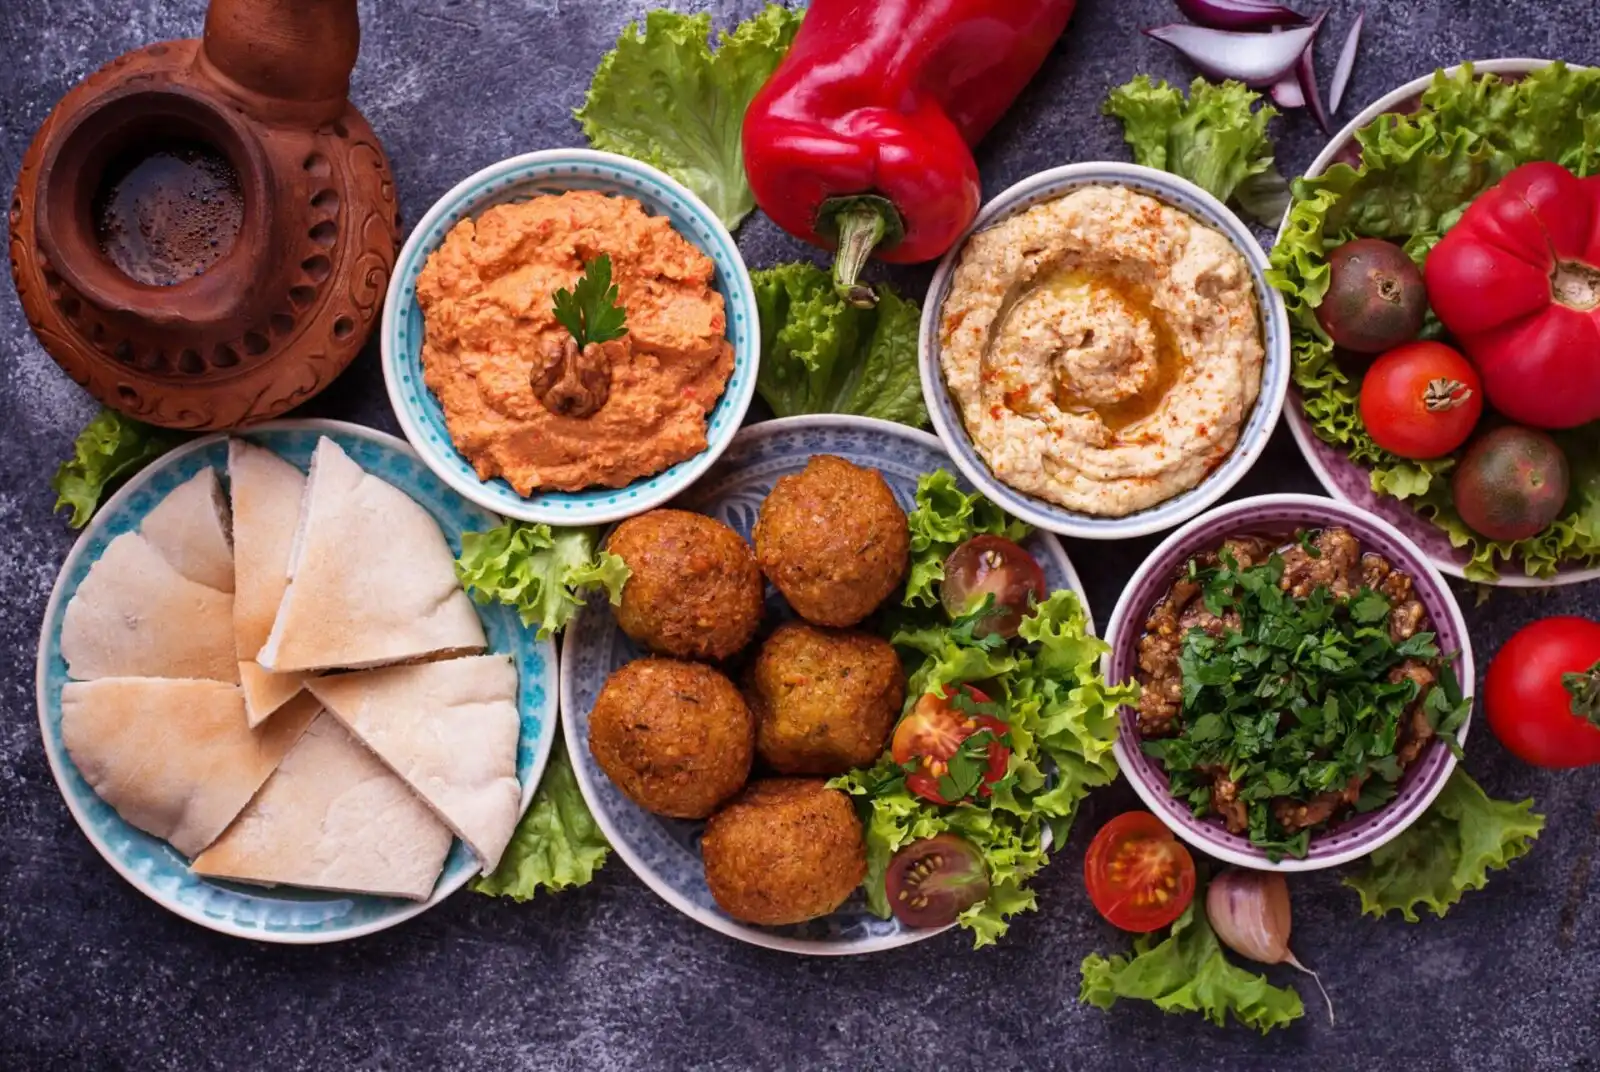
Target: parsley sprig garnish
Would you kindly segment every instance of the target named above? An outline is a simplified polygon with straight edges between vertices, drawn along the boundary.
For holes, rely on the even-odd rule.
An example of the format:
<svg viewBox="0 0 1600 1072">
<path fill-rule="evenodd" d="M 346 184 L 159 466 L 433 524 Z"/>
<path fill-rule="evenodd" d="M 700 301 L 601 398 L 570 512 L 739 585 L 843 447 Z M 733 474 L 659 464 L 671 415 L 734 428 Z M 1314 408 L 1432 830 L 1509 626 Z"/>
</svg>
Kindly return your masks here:
<svg viewBox="0 0 1600 1072">
<path fill-rule="evenodd" d="M 554 316 L 571 334 L 580 350 L 590 343 L 604 343 L 626 335 L 626 311 L 619 303 L 619 290 L 612 282 L 612 265 L 609 255 L 603 253 L 584 263 L 584 273 L 573 290 L 559 289 L 554 293 Z"/>
<path fill-rule="evenodd" d="M 1472 710 L 1432 632 L 1419 632 L 1397 643 L 1389 634 L 1390 603 L 1382 593 L 1363 587 L 1341 601 L 1324 587 L 1299 600 L 1278 586 L 1286 564 L 1275 554 L 1264 564 L 1241 570 L 1229 555 L 1217 568 L 1201 569 L 1191 561 L 1188 576 L 1202 585 L 1201 600 L 1214 616 L 1238 615 L 1238 627 L 1216 637 L 1196 627 L 1183 636 L 1179 662 L 1183 680 L 1180 736 L 1144 742 L 1144 751 L 1164 762 L 1175 795 L 1188 801 L 1198 815 L 1210 814 L 1213 772 L 1224 771 L 1248 809 L 1250 841 L 1272 854 L 1305 855 L 1310 830 L 1288 835 L 1270 807 L 1277 797 L 1307 802 L 1321 793 L 1343 791 L 1354 777 L 1362 781 L 1357 811 L 1376 810 L 1394 797 L 1402 771 L 1397 749 L 1420 689 L 1409 677 L 1390 682 L 1390 672 L 1412 659 L 1426 664 L 1439 678 L 1423 700 L 1423 711 L 1435 734 L 1459 751 L 1454 735 Z"/>
</svg>

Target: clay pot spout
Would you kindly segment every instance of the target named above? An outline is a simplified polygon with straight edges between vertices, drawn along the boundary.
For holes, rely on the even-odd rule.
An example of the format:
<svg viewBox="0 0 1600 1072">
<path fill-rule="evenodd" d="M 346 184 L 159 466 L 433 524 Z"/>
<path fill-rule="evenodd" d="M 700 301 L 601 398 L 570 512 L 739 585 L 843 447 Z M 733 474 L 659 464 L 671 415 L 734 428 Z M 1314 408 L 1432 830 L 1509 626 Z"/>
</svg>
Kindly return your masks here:
<svg viewBox="0 0 1600 1072">
<path fill-rule="evenodd" d="M 335 120 L 345 111 L 351 72 L 358 56 L 360 32 L 356 0 L 211 0 L 205 22 L 203 39 L 197 62 L 198 70 L 261 122 L 320 123 Z"/>
</svg>

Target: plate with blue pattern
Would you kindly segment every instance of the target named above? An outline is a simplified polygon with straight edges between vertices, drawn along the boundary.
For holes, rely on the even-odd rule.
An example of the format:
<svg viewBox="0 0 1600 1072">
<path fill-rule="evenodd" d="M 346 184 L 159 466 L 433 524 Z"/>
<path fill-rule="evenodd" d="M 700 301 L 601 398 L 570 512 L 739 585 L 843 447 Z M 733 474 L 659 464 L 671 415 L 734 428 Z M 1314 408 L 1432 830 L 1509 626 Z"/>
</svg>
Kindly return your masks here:
<svg viewBox="0 0 1600 1072">
<path fill-rule="evenodd" d="M 1139 165 L 1111 162 L 1090 162 L 1053 168 L 1029 177 L 1000 193 L 980 211 L 971 229 L 947 254 L 935 272 L 924 306 L 919 329 L 919 365 L 923 394 L 935 431 L 957 465 L 979 490 L 1016 518 L 1053 532 L 1084 539 L 1121 540 L 1165 531 L 1191 519 L 1219 500 L 1243 478 L 1264 452 L 1283 409 L 1290 379 L 1290 335 L 1284 299 L 1268 281 L 1269 259 L 1251 230 L 1237 215 L 1199 186 L 1175 175 Z M 970 235 L 1034 207 L 1091 186 L 1120 186 L 1149 196 L 1183 212 L 1226 237 L 1247 261 L 1259 316 L 1259 327 L 1265 355 L 1259 392 L 1230 453 L 1199 484 L 1153 506 L 1122 517 L 1092 516 L 1016 490 L 1000 480 L 977 450 L 945 382 L 940 355 L 941 311 Z"/>
<path fill-rule="evenodd" d="M 607 678 L 621 666 L 645 654 L 622 633 L 605 601 L 591 601 L 569 626 L 564 638 L 561 681 L 563 725 L 581 791 L 611 845 L 641 880 L 674 907 L 713 930 L 767 948 L 812 955 L 849 955 L 892 949 L 930 937 L 941 929 L 916 929 L 871 914 L 859 890 L 834 914 L 792 927 L 756 927 L 732 919 L 717 906 L 706 885 L 699 847 L 704 822 L 668 819 L 647 812 L 623 795 L 604 774 L 588 749 L 589 714 Z M 691 492 L 671 505 L 708 514 L 749 540 L 763 501 L 779 477 L 800 472 L 814 455 L 830 454 L 881 472 L 902 508 L 911 511 L 918 479 L 928 472 L 951 468 L 950 458 L 934 436 L 904 426 L 867 418 L 823 414 L 768 421 L 743 429 L 720 460 Z M 1088 605 L 1079 578 L 1057 538 L 1037 529 L 1024 543 L 1040 563 L 1051 591 L 1069 587 Z M 766 623 L 793 616 L 768 584 Z M 969 482 L 956 474 L 963 491 L 973 490 Z"/>
<path fill-rule="evenodd" d="M 61 694 L 68 675 L 59 647 L 64 610 L 92 566 L 115 536 L 134 530 L 167 494 L 207 466 L 227 475 L 227 435 L 212 435 L 180 446 L 142 470 L 102 507 L 71 550 L 57 580 L 46 611 L 37 662 L 37 695 L 41 729 L 49 765 L 70 811 L 94 847 L 132 885 L 170 911 L 218 932 L 269 942 L 307 944 L 348 939 L 390 927 L 427 910 L 463 886 L 478 870 L 472 854 L 459 839 L 454 842 L 431 897 L 424 902 L 281 887 L 258 887 L 192 875 L 184 857 L 165 842 L 134 828 L 94 793 L 73 764 L 61 737 Z M 331 437 L 364 469 L 399 488 L 424 507 L 440 525 L 454 552 L 459 553 L 461 532 L 490 529 L 500 520 L 462 499 L 436 478 L 403 441 L 372 429 L 336 421 L 302 420 L 265 423 L 240 434 L 304 470 L 320 437 Z M 511 608 L 496 604 L 477 607 L 492 652 L 510 654 L 518 670 L 521 726 L 515 770 L 522 787 L 520 807 L 526 811 L 547 762 L 556 733 L 558 669 L 554 643 L 535 640 Z"/>
<path fill-rule="evenodd" d="M 404 244 L 390 282 L 380 332 L 383 373 L 392 405 L 406 437 L 434 472 L 467 499 L 504 516 L 571 527 L 617 521 L 660 505 L 693 485 L 728 447 L 754 396 L 760 347 L 759 320 L 750 276 L 730 234 L 717 216 L 689 190 L 659 170 L 624 156 L 584 149 L 553 149 L 520 155 L 492 165 L 463 180 L 432 206 Z M 649 214 L 668 218 L 677 232 L 710 257 L 715 265 L 714 287 L 724 298 L 728 335 L 735 349 L 735 366 L 722 396 L 707 417 L 707 448 L 700 454 L 622 488 L 594 488 L 577 492 L 543 492 L 524 498 L 500 477 L 484 481 L 452 444 L 440 404 L 424 382 L 421 360 L 424 324 L 415 284 L 428 258 L 455 225 L 497 205 L 573 190 L 594 190 L 639 201 Z"/>
</svg>

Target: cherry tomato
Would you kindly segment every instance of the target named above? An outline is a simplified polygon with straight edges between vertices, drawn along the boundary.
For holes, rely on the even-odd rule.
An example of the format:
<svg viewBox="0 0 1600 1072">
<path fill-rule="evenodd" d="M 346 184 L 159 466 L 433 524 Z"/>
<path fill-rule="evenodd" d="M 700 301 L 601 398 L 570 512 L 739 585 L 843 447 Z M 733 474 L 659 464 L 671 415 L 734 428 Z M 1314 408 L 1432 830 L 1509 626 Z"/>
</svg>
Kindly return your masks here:
<svg viewBox="0 0 1600 1072">
<path fill-rule="evenodd" d="M 948 773 L 948 762 L 966 739 L 983 730 L 990 730 L 994 737 L 987 746 L 986 766 L 978 792 L 985 796 L 990 794 L 989 786 L 1005 777 L 1011 752 L 1002 739 L 1009 729 L 1005 722 L 988 714 L 972 715 L 962 711 L 943 693 L 930 692 L 922 696 L 897 726 L 891 742 L 892 759 L 900 766 L 917 763 L 920 768 L 906 776 L 906 786 L 912 792 L 936 804 L 949 805 L 960 801 L 947 799 L 940 790 L 941 779 Z M 962 685 L 961 690 L 974 704 L 987 704 L 991 701 L 985 693 L 969 685 Z"/>
<path fill-rule="evenodd" d="M 1452 453 L 1467 440 L 1483 413 L 1483 391 L 1478 373 L 1460 352 L 1437 342 L 1416 342 L 1392 349 L 1374 361 L 1362 380 L 1359 409 L 1367 430 L 1380 447 L 1403 458 L 1432 459 Z"/>
<path fill-rule="evenodd" d="M 1600 623 L 1577 617 L 1554 617 L 1532 623 L 1509 639 L 1492 660 L 1485 681 L 1485 709 L 1491 729 L 1508 750 L 1525 762 L 1539 767 L 1566 768 L 1600 764 Z"/>
<path fill-rule="evenodd" d="M 1035 603 L 1043 602 L 1048 594 L 1043 570 L 1030 553 L 1013 541 L 995 535 L 978 535 L 959 545 L 946 560 L 940 599 L 951 618 L 958 618 L 980 609 L 989 596 L 993 596 L 993 609 L 974 629 L 975 637 L 997 634 L 1009 639 L 1015 636 L 1019 625 Z"/>
<path fill-rule="evenodd" d="M 1122 930 L 1139 933 L 1154 931 L 1173 923 L 1193 900 L 1197 876 L 1191 855 L 1155 815 L 1143 810 L 1121 814 L 1104 825 L 1095 836 L 1085 857 L 1085 879 L 1091 901 L 1106 920 Z"/>
<path fill-rule="evenodd" d="M 907 844 L 892 858 L 885 875 L 886 891 L 893 914 L 906 925 L 916 927 L 936 927 L 954 923 L 960 913 L 988 897 L 990 885 L 985 864 L 979 851 L 963 837 L 946 833 Z"/>
</svg>

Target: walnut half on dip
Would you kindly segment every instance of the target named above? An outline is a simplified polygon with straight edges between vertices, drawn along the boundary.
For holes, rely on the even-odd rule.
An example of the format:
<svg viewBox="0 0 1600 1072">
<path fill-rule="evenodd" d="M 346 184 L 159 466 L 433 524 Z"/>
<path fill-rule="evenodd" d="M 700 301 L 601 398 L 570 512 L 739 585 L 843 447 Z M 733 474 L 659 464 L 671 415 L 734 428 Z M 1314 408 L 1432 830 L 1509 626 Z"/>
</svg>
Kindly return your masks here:
<svg viewBox="0 0 1600 1072">
<path fill-rule="evenodd" d="M 649 216 L 637 200 L 576 190 L 493 207 L 454 226 L 418 275 L 417 296 L 426 327 L 422 358 L 425 383 L 438 400 L 454 445 L 483 479 L 502 477 L 522 496 L 545 490 L 574 491 L 594 486 L 622 487 L 705 451 L 707 415 L 723 392 L 735 364 L 722 295 L 713 288 L 714 262 L 659 217 Z M 554 315 L 552 295 L 577 285 L 588 260 L 607 254 L 627 319 L 627 335 L 570 353 L 573 337 Z"/>
<path fill-rule="evenodd" d="M 1200 484 L 1232 452 L 1259 394 L 1266 352 L 1248 262 L 1227 237 L 1180 210 L 1121 186 L 1089 186 L 1033 207 L 972 236 L 961 255 L 940 315 L 940 354 L 945 381 L 976 450 L 1000 480 L 1016 489 L 1082 513 L 1117 518 L 1158 504 Z"/>
</svg>

